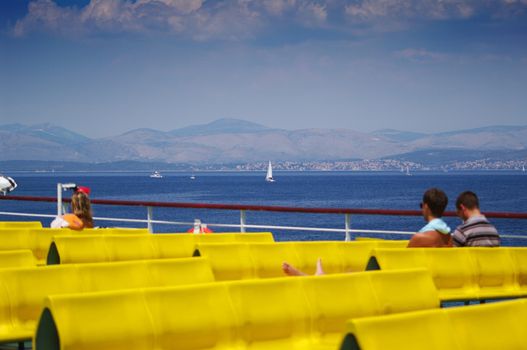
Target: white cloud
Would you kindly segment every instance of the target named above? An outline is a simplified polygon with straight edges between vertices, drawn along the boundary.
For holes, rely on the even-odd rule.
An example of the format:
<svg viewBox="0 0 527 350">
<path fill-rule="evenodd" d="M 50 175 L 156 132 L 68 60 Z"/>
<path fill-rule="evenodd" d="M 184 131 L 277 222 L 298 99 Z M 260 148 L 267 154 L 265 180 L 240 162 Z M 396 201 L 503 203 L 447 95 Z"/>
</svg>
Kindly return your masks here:
<svg viewBox="0 0 527 350">
<path fill-rule="evenodd" d="M 434 52 L 424 49 L 409 48 L 395 52 L 395 56 L 399 58 L 406 59 L 415 62 L 435 62 L 444 60 L 448 58 L 447 54 L 436 52 Z"/>
<path fill-rule="evenodd" d="M 349 4 L 345 6 L 345 12 L 351 19 L 367 21 L 376 20 L 382 18 L 405 19 L 413 18 L 434 19 L 465 18 L 471 17 L 475 12 L 476 8 L 480 8 L 485 5 L 486 0 L 383 0 L 364 0 L 356 3 Z"/>
<path fill-rule="evenodd" d="M 492 18 L 503 18 L 525 14 L 527 7 L 527 0 L 92 0 L 82 8 L 62 6 L 57 5 L 54 0 L 34 0 L 29 4 L 28 11 L 25 17 L 16 22 L 12 32 L 17 36 L 23 36 L 35 32 L 49 32 L 61 35 L 86 35 L 110 32 L 123 32 L 140 33 L 157 32 L 170 33 L 200 40 L 211 38 L 233 39 L 237 40 L 253 36 L 263 29 L 271 27 L 279 20 L 290 26 L 342 29 L 364 29 L 364 23 L 382 27 L 389 31 L 407 27 L 406 22 L 416 19 L 423 20 L 466 19 L 483 13 Z M 347 20 L 342 22 L 342 14 Z"/>
</svg>

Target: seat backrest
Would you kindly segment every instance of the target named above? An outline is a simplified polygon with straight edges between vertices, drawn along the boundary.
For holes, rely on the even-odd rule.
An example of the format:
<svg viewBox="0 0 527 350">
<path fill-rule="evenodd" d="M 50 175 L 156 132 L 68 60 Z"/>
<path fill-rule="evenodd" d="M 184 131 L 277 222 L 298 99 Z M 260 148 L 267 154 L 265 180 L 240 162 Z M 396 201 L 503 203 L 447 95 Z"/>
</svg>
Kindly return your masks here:
<svg viewBox="0 0 527 350">
<path fill-rule="evenodd" d="M 121 261 L 134 260 L 153 259 L 157 257 L 151 235 L 123 235 L 104 235 L 104 240 L 107 253 L 110 261 Z"/>
<path fill-rule="evenodd" d="M 36 261 L 33 254 L 31 250 L 26 249 L 24 250 L 0 251 L 0 268 L 21 267 L 27 267 L 36 266 Z"/>
<path fill-rule="evenodd" d="M 316 262 L 319 257 L 322 261 L 325 273 L 338 273 L 344 271 L 344 266 L 341 254 L 341 250 L 337 249 L 339 244 L 346 244 L 348 243 L 329 241 L 315 241 L 309 242 L 300 242 L 288 243 L 292 244 L 299 259 L 299 264 L 298 268 L 310 275 L 314 274 L 316 270 Z"/>
<path fill-rule="evenodd" d="M 105 241 L 103 235 L 73 235 L 71 236 L 61 236 L 55 237 L 53 242 L 50 246 L 48 253 L 47 261 L 47 265 L 58 264 L 85 263 L 92 262 L 107 262 L 111 260 L 106 249 Z"/>
<path fill-rule="evenodd" d="M 305 268 L 301 262 L 294 247 L 294 243 L 284 242 L 282 243 L 252 243 L 248 245 L 251 260 L 253 264 L 255 275 L 255 277 L 261 278 L 278 277 L 283 277 L 282 264 L 287 262 L 301 269 Z"/>
<path fill-rule="evenodd" d="M 348 323 L 348 333 L 343 342 L 341 350 L 359 349 L 363 350 L 392 349 L 451 349 L 455 350 L 472 349 L 490 350 L 495 349 L 524 349 L 527 342 L 527 334 L 525 330 L 525 323 L 527 319 L 527 302 L 523 299 L 516 300 L 432 310 L 410 312 L 392 315 L 351 319 Z"/>
<path fill-rule="evenodd" d="M 462 350 L 458 346 L 453 336 L 453 330 L 447 316 L 439 310 L 424 310 L 397 314 L 377 316 L 358 318 L 354 318 L 348 321 L 348 334 L 344 337 L 340 350 L 377 350 L 394 349 L 417 350 L 427 349 L 430 350 Z M 466 349 L 474 349 L 470 347 Z"/>
<path fill-rule="evenodd" d="M 13 322 L 16 324 L 34 323 L 37 319 L 41 311 L 41 304 L 44 297 L 50 294 L 63 293 L 73 293 L 82 291 L 79 275 L 75 273 L 75 266 L 52 266 L 48 267 L 33 267 L 4 269 L 0 270 L 0 280 L 4 287 L 7 293 L 12 312 Z"/>
<path fill-rule="evenodd" d="M 29 229 L 18 229 L 0 228 L 0 251 L 14 250 L 27 249 L 31 249 L 29 242 Z"/>
<path fill-rule="evenodd" d="M 196 242 L 195 235 L 182 233 L 180 234 L 159 234 L 151 235 L 151 239 L 156 253 L 156 258 L 166 259 L 167 258 L 175 258 L 192 257 L 195 249 Z"/>
<path fill-rule="evenodd" d="M 310 344 L 318 344 L 321 337 L 328 341 L 328 348 L 337 348 L 340 341 L 339 335 L 345 327 L 345 320 L 353 317 L 408 310 L 408 301 L 397 298 L 387 297 L 388 292 L 377 294 L 374 285 L 404 295 L 400 288 L 410 291 L 414 289 L 427 295 L 425 286 L 433 288 L 430 275 L 421 269 L 412 271 L 366 272 L 350 274 L 259 279 L 214 283 L 180 287 L 139 289 L 108 294 L 104 293 L 85 295 L 51 295 L 46 303 L 48 310 L 43 311 L 36 334 L 36 349 L 106 349 L 113 345 L 125 350 L 127 343 L 135 348 L 135 327 L 144 327 L 153 334 L 145 334 L 143 328 L 138 334 L 138 342 L 143 345 L 143 349 L 207 349 L 248 348 L 270 349 L 309 348 Z M 116 332 L 107 320 L 128 315 L 128 304 L 136 303 L 141 315 L 148 314 L 153 326 L 140 323 L 132 316 L 133 322 L 127 335 L 118 324 Z M 423 297 L 415 301 L 415 309 L 435 307 L 439 302 L 423 302 Z M 54 335 L 58 334 L 53 346 L 39 347 Z M 396 279 L 408 281 L 403 285 L 394 283 Z M 144 339 L 153 339 L 154 343 L 144 343 Z M 381 282 L 384 275 L 387 279 L 386 285 Z M 101 324 L 92 320 L 105 319 Z M 428 279 L 428 284 L 422 282 L 423 277 Z M 75 344 L 82 339 L 85 344 Z M 59 315 L 55 317 L 56 309 Z"/>
<path fill-rule="evenodd" d="M 49 248 L 55 236 L 72 236 L 76 232 L 68 229 L 52 228 L 47 228 L 43 229 L 29 229 L 28 236 L 30 248 L 32 250 L 35 257 L 38 261 L 44 263 L 46 260 L 48 254 Z"/>
<path fill-rule="evenodd" d="M 28 222 L 22 221 L 19 222 L 15 221 L 1 221 L 0 224 L 0 229 L 5 229 L 3 228 L 10 229 L 16 229 L 37 228 L 42 228 L 42 223 L 39 221 L 26 221 Z"/>
<path fill-rule="evenodd" d="M 201 243 L 197 245 L 195 255 L 201 256 L 207 258 L 212 268 L 216 281 L 236 280 L 252 278 L 256 277 L 254 264 L 248 244 L 244 243 L 231 243 L 227 244 L 223 243 Z"/>
<path fill-rule="evenodd" d="M 515 266 L 510 248 L 498 248 L 494 249 L 484 248 L 471 248 L 469 251 L 476 268 L 476 283 L 479 289 L 480 297 L 487 297 L 514 296 L 514 293 L 519 292 L 519 287 L 517 275 L 517 270 Z"/>
<path fill-rule="evenodd" d="M 271 341 L 282 348 L 294 348 L 294 339 L 305 339 L 310 329 L 310 316 L 309 305 L 303 289 L 302 278 L 277 278 L 275 279 L 266 279 L 231 282 L 228 286 L 232 304 L 241 324 L 241 336 L 244 342 L 250 344 L 261 342 Z M 278 345 L 281 342 L 286 342 L 282 346 Z"/>
<path fill-rule="evenodd" d="M 515 247 L 513 248 L 508 248 L 512 258 L 516 271 L 516 275 L 519 292 L 522 296 L 527 296 L 527 248 L 523 247 L 524 248 Z"/>
</svg>

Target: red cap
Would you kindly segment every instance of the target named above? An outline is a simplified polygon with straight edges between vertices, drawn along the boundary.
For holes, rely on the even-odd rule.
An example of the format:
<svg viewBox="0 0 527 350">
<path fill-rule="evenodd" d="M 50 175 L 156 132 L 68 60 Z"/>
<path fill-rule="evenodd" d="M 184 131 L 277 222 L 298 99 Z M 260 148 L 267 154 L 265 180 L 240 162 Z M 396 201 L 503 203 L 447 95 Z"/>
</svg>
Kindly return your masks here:
<svg viewBox="0 0 527 350">
<path fill-rule="evenodd" d="M 83 186 L 77 186 L 76 191 L 77 192 L 81 192 L 87 194 L 85 195 L 90 195 L 91 190 L 90 189 L 89 187 Z"/>
</svg>

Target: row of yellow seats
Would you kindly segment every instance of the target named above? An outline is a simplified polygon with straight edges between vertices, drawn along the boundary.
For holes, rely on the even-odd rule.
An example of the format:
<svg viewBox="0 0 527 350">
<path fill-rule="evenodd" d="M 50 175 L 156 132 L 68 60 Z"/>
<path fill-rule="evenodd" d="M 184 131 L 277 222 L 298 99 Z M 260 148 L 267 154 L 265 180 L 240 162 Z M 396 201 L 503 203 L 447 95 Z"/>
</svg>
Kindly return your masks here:
<svg viewBox="0 0 527 350">
<path fill-rule="evenodd" d="M 25 249 L 27 250 L 18 250 L 0 251 L 0 269 L 6 268 L 17 267 L 27 267 L 36 266 L 37 264 L 36 260 L 31 250 Z"/>
<path fill-rule="evenodd" d="M 391 349 L 420 350 L 424 349 L 433 350 L 463 350 L 472 349 L 485 350 L 508 349 L 527 349 L 527 334 L 525 327 L 527 320 L 527 300 L 520 299 L 512 301 L 503 301 L 490 304 L 411 312 L 394 315 L 358 318 L 350 321 L 348 325 L 349 334 L 345 338 L 340 350 L 382 350 Z"/>
<path fill-rule="evenodd" d="M 439 307 L 437 292 L 427 270 L 416 270 L 398 271 L 280 278 L 260 280 L 225 282 L 175 288 L 159 288 L 110 292 L 87 295 L 53 295 L 48 297 L 36 332 L 34 344 L 37 350 L 106 349 L 148 350 L 179 349 L 237 349 L 274 349 L 337 349 L 345 331 L 348 318 L 435 308 Z"/>
<path fill-rule="evenodd" d="M 207 257 L 212 265 L 216 280 L 232 280 L 283 276 L 284 274 L 281 268 L 283 262 L 287 262 L 308 274 L 313 274 L 315 271 L 317 258 L 322 258 L 325 273 L 333 273 L 359 271 L 364 271 L 372 249 L 379 247 L 399 247 L 407 245 L 407 241 L 353 241 L 349 242 L 325 241 L 304 241 L 300 242 L 282 242 L 270 244 L 262 243 L 217 244 L 209 243 L 198 244 L 195 255 Z"/>
<path fill-rule="evenodd" d="M 82 234 L 147 234 L 150 232 L 146 229 L 111 228 L 105 229 L 86 229 L 82 231 L 74 231 L 67 229 L 37 228 L 35 229 L 29 228 L 4 228 L 0 230 L 0 251 L 26 249 L 30 249 L 39 263 L 44 263 L 51 243 L 54 236 L 70 236 Z"/>
<path fill-rule="evenodd" d="M 51 266 L 24 268 L 0 269 L 0 343 L 9 342 L 20 342 L 32 339 L 39 316 L 42 310 L 42 303 L 45 297 L 53 294 L 82 293 L 137 288 L 186 285 L 214 281 L 213 275 L 207 260 L 199 258 L 148 260 L 125 262 Z M 122 321 L 126 322 L 126 315 L 123 314 L 111 321 L 118 323 Z"/>
<path fill-rule="evenodd" d="M 42 228 L 42 223 L 38 221 L 0 221 L 0 229 L 7 228 Z"/>
<path fill-rule="evenodd" d="M 385 270 L 424 267 L 430 270 L 443 301 L 484 299 L 518 297 L 527 295 L 527 248 L 501 247 L 503 248 L 454 248 L 450 249 L 440 248 L 386 249 L 377 249 L 373 251 L 372 256 L 368 265 L 368 269 L 378 269 Z"/>
<path fill-rule="evenodd" d="M 61 236 L 55 237 L 49 249 L 47 264 L 58 264 L 120 261 L 146 259 L 156 259 L 186 257 L 191 257 L 198 242 L 274 242 L 272 233 L 268 232 L 261 233 L 232 233 L 210 234 L 157 234 L 144 236 L 130 235 L 91 235 Z"/>
</svg>

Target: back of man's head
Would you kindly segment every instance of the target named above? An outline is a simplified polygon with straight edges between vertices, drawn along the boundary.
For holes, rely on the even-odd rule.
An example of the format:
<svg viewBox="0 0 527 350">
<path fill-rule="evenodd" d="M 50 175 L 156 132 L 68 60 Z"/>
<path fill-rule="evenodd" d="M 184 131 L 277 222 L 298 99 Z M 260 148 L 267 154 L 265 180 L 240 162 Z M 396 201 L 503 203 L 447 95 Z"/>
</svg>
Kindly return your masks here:
<svg viewBox="0 0 527 350">
<path fill-rule="evenodd" d="M 423 203 L 427 204 L 432 214 L 436 217 L 442 217 L 443 214 L 448 203 L 448 198 L 446 194 L 441 190 L 437 188 L 431 188 L 426 191 L 423 196 Z"/>
<path fill-rule="evenodd" d="M 465 191 L 459 195 L 456 201 L 456 207 L 457 209 L 461 209 L 461 205 L 470 210 L 477 209 L 479 209 L 479 200 L 477 196 L 474 192 L 470 191 Z"/>
</svg>

